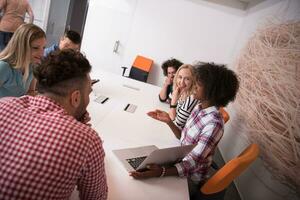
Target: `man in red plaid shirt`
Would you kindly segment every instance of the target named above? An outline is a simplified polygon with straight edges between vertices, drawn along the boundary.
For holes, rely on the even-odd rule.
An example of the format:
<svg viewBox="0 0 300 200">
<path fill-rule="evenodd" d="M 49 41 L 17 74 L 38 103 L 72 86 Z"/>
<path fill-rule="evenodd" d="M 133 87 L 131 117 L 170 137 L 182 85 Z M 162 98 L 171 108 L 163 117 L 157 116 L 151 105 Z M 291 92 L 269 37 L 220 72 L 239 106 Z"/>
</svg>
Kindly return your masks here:
<svg viewBox="0 0 300 200">
<path fill-rule="evenodd" d="M 69 199 L 76 185 L 81 199 L 107 199 L 107 185 L 104 167 L 104 152 L 101 139 L 93 129 L 86 124 L 89 118 L 86 109 L 89 102 L 89 95 L 91 91 L 91 80 L 89 74 L 91 67 L 88 61 L 81 53 L 69 50 L 52 53 L 40 66 L 34 68 L 34 74 L 37 81 L 37 88 L 39 95 L 35 97 L 25 96 L 18 98 L 9 97 L 0 99 L 0 200 L 15 199 Z"/>
</svg>

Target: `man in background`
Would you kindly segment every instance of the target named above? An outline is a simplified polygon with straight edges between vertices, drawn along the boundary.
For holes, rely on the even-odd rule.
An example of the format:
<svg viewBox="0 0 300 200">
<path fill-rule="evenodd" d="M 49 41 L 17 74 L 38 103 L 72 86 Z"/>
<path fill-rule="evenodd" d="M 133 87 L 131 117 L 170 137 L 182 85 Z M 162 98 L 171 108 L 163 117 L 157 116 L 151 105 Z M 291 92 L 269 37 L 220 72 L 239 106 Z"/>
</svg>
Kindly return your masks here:
<svg viewBox="0 0 300 200">
<path fill-rule="evenodd" d="M 65 32 L 63 38 L 62 36 L 58 44 L 53 44 L 53 45 L 49 47 L 44 50 L 44 57 L 45 57 L 50 53 L 54 51 L 59 50 L 72 49 L 76 51 L 79 50 L 81 41 L 81 37 L 79 33 L 78 32 L 71 30 L 69 30 Z"/>
</svg>

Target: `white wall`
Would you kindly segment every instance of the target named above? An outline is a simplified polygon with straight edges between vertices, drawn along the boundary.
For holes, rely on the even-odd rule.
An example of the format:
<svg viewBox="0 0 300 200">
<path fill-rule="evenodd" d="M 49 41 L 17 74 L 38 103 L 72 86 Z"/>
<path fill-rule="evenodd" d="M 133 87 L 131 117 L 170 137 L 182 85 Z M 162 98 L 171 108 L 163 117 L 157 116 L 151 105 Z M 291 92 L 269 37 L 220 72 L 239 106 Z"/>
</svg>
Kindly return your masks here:
<svg viewBox="0 0 300 200">
<path fill-rule="evenodd" d="M 191 63 L 196 60 L 213 61 L 223 63 L 228 63 L 231 54 L 235 44 L 235 40 L 238 35 L 242 22 L 245 11 L 203 1 L 181 0 L 156 0 L 146 1 L 140 0 L 137 4 L 131 32 L 126 49 L 124 64 L 130 66 L 135 56 L 138 54 L 144 55 L 154 59 L 155 64 L 149 76 L 148 82 L 161 86 L 164 79 L 160 66 L 163 61 L 172 57 L 177 58 L 186 63 Z"/>
<path fill-rule="evenodd" d="M 38 0 L 28 0 L 29 4 L 30 4 L 34 14 L 34 24 L 38 25 L 40 27 L 45 31 L 47 30 L 48 12 L 49 14 L 50 1 L 52 0 L 46 0 L 42 1 Z M 29 17 L 26 13 L 26 17 L 25 21 L 27 22 L 29 21 Z"/>
<path fill-rule="evenodd" d="M 99 69 L 109 71 L 120 75 L 122 72 L 121 66 L 123 66 L 124 55 L 130 33 L 135 12 L 136 4 L 137 0 L 90 0 L 83 36 L 81 48 L 81 51 L 84 52 L 94 68 L 92 72 L 97 72 Z M 119 49 L 115 52 L 113 50 L 116 44 L 116 40 L 120 42 Z M 127 66 L 131 66 L 131 64 Z"/>
<path fill-rule="evenodd" d="M 50 8 L 48 17 L 47 26 L 46 37 L 47 35 L 47 46 L 51 46 L 51 45 L 59 42 L 59 40 L 63 35 L 65 31 L 66 22 L 67 18 L 70 1 L 71 0 L 66 0 L 62 1 L 58 0 L 51 0 Z"/>
<path fill-rule="evenodd" d="M 232 67 L 235 59 L 237 58 L 241 49 L 253 34 L 257 28 L 262 26 L 269 21 L 280 21 L 282 22 L 294 19 L 300 20 L 300 0 L 266 0 L 266 1 L 256 5 L 254 3 L 249 5 L 249 8 L 247 14 L 244 19 L 242 28 L 237 39 L 236 37 L 236 46 L 232 53 L 231 61 Z M 276 181 L 269 172 L 265 169 L 261 160 L 257 160 L 252 167 L 238 178 L 235 182 L 243 200 L 285 200 L 300 199 L 300 196 L 292 195 L 288 188 Z M 226 161 L 239 154 L 247 145 L 246 138 L 242 136 L 244 135 L 243 124 L 236 119 L 233 105 L 230 106 L 229 111 L 231 115 L 231 119 L 225 127 L 225 133 L 219 145 L 219 147 L 225 160 Z"/>
<path fill-rule="evenodd" d="M 66 0 L 62 1 L 58 0 L 29 0 L 29 2 L 32 8 L 34 15 L 34 24 L 38 25 L 40 27 L 46 32 L 47 40 L 47 46 L 49 46 L 53 44 L 58 42 L 60 38 L 63 34 L 65 30 L 65 27 L 68 11 L 70 0 Z M 29 16 L 26 15 L 26 21 L 29 21 Z"/>
<path fill-rule="evenodd" d="M 101 1 L 91 0 L 85 29 L 83 37 L 82 49 L 90 60 L 95 68 L 101 67 L 112 72 L 121 74 L 120 65 L 131 66 L 136 55 L 140 54 L 153 59 L 154 65 L 150 73 L 148 81 L 150 83 L 161 86 L 164 79 L 162 71 L 160 67 L 161 63 L 171 57 L 177 58 L 186 63 L 191 63 L 196 60 L 213 61 L 223 63 L 228 63 L 234 47 L 236 38 L 242 25 L 242 21 L 243 17 L 246 12 L 244 10 L 199 0 L 153 0 L 149 1 L 137 0 L 131 15 L 127 14 L 130 18 L 131 22 L 126 22 L 130 26 L 130 30 L 126 31 L 126 36 L 124 40 L 116 37 L 117 33 L 111 33 L 112 27 L 118 32 L 118 27 L 123 27 L 125 22 L 122 19 L 119 24 L 113 20 L 118 12 L 112 16 L 103 18 L 104 13 L 103 8 L 100 4 Z M 121 41 L 121 53 L 112 55 L 113 42 L 117 39 Z M 109 50 L 101 49 L 101 45 L 107 45 Z M 114 22 L 113 25 L 101 21 L 103 21 Z M 120 60 L 120 64 L 116 66 L 116 60 Z M 130 4 L 128 0 L 124 0 L 125 4 Z M 241 2 L 236 7 L 242 7 Z M 118 10 L 117 7 L 112 10 Z"/>
</svg>

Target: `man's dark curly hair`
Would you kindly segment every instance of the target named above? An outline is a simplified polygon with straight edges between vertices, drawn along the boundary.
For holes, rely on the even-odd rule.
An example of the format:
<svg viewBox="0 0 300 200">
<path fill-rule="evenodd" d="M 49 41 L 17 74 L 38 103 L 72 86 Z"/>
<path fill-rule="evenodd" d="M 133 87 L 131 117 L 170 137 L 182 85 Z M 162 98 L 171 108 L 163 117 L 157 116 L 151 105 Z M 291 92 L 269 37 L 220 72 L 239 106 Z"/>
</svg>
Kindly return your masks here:
<svg viewBox="0 0 300 200">
<path fill-rule="evenodd" d="M 212 106 L 213 105 L 218 107 L 225 106 L 230 102 L 234 100 L 236 96 L 239 86 L 239 81 L 235 72 L 229 69 L 224 65 L 217 65 L 213 63 L 202 63 L 195 66 L 195 70 L 196 80 L 202 84 L 204 89 L 204 98 L 210 102 Z"/>
<path fill-rule="evenodd" d="M 176 69 L 176 72 L 180 66 L 184 64 L 180 61 L 176 59 L 172 58 L 173 59 L 166 60 L 162 65 L 163 72 L 164 76 L 167 76 L 167 71 L 168 67 L 172 67 Z"/>
<path fill-rule="evenodd" d="M 74 90 L 78 89 L 81 90 L 84 84 L 87 79 L 87 75 L 91 70 L 91 66 L 88 60 L 79 52 L 68 49 L 70 50 L 57 51 L 50 53 L 43 61 L 41 65 L 34 68 L 34 75 L 37 80 L 37 88 L 38 92 L 42 94 L 47 92 L 60 96 L 65 96 Z"/>
<path fill-rule="evenodd" d="M 65 32 L 65 37 L 69 38 L 74 44 L 80 44 L 81 42 L 81 37 L 79 33 L 75 31 L 71 30 L 69 30 Z"/>
</svg>

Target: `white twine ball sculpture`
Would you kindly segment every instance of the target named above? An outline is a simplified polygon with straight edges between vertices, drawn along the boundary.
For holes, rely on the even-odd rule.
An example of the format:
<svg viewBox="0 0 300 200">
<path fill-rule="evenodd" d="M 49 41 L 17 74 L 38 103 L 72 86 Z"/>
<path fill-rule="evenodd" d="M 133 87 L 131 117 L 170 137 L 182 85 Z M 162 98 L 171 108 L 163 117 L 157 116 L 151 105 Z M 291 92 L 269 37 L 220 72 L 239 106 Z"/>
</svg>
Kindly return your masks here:
<svg viewBox="0 0 300 200">
<path fill-rule="evenodd" d="M 258 143 L 261 149 L 261 156 L 265 164 L 275 178 L 279 180 L 293 190 L 300 194 L 300 95 L 300 21 L 277 25 L 272 24 L 262 29 L 259 29 L 249 41 L 246 46 L 242 51 L 236 65 L 237 73 L 240 79 L 240 87 L 236 103 L 238 110 L 238 115 L 245 120 L 248 139 L 254 143 Z"/>
</svg>

